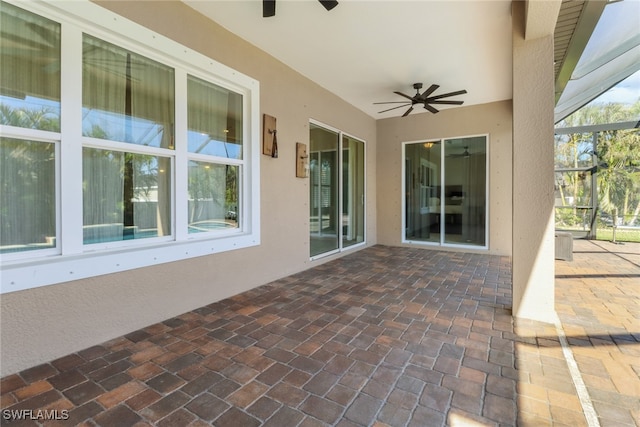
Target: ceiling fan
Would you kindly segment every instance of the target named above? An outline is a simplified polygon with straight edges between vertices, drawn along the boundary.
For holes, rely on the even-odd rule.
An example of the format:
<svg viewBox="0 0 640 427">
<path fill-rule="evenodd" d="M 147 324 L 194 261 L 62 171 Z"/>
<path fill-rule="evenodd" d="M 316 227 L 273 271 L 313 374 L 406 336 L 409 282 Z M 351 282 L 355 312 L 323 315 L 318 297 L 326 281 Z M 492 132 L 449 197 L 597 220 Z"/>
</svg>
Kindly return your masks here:
<svg viewBox="0 0 640 427">
<path fill-rule="evenodd" d="M 468 150 L 469 147 L 467 146 L 464 147 L 464 152 L 462 153 L 455 153 L 447 155 L 447 157 L 456 157 L 461 158 L 459 157 L 466 158 L 470 157 L 470 154 Z"/>
<path fill-rule="evenodd" d="M 263 17 L 270 17 L 275 16 L 276 8 L 276 0 L 263 0 Z M 325 8 L 328 11 L 332 9 L 339 4 L 337 0 L 318 0 Z"/>
<path fill-rule="evenodd" d="M 381 113 L 408 106 L 410 106 L 401 117 L 405 117 L 410 114 L 415 104 L 423 104 L 424 108 L 434 114 L 440 112 L 430 104 L 462 105 L 464 101 L 450 100 L 442 100 L 445 98 L 468 93 L 466 90 L 462 90 L 433 96 L 429 96 L 438 89 L 440 85 L 433 84 L 421 94 L 419 90 L 423 87 L 423 83 L 414 83 L 413 88 L 417 91 L 413 97 L 400 92 L 396 91 L 394 93 L 408 99 L 408 101 L 377 102 L 373 104 L 386 104 L 401 103 L 404 104 L 378 112 Z"/>
</svg>

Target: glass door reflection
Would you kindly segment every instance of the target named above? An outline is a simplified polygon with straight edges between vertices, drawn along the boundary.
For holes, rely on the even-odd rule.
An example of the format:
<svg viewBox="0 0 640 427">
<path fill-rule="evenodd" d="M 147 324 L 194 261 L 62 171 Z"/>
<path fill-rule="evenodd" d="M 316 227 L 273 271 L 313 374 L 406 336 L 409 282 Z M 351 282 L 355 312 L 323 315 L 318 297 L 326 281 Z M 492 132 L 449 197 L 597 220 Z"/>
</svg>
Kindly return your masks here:
<svg viewBox="0 0 640 427">
<path fill-rule="evenodd" d="M 310 124 L 310 151 L 309 155 L 310 177 L 310 257 L 336 250 L 339 248 L 338 230 L 339 226 L 339 192 L 338 157 L 339 133 Z"/>
<path fill-rule="evenodd" d="M 429 242 L 440 242 L 441 228 L 440 184 L 441 178 L 441 145 L 440 140 L 406 145 L 405 174 L 406 195 L 405 200 L 405 239 L 414 240 Z"/>
<path fill-rule="evenodd" d="M 486 243 L 486 157 L 487 149 L 485 136 L 478 136 L 445 140 L 444 153 L 445 185 L 443 189 L 444 215 L 445 228 L 444 243 L 484 246 Z"/>
<path fill-rule="evenodd" d="M 474 246 L 487 247 L 487 136 L 478 136 L 411 143 L 405 144 L 405 195 L 404 240 L 412 242 L 426 242 L 437 244 Z"/>
<path fill-rule="evenodd" d="M 342 246 L 343 248 L 364 242 L 365 225 L 364 204 L 365 195 L 364 182 L 364 167 L 365 163 L 364 158 L 365 151 L 363 142 L 347 136 L 343 136 L 342 143 L 342 226 Z"/>
</svg>

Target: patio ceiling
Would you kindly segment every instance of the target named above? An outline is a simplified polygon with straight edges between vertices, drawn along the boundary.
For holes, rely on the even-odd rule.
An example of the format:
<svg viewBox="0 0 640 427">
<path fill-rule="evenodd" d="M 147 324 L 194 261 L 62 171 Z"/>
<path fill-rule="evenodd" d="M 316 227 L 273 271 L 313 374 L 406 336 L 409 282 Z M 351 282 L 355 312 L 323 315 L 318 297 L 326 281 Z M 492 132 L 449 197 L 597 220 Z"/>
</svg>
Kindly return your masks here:
<svg viewBox="0 0 640 427">
<path fill-rule="evenodd" d="M 469 93 L 451 98 L 463 100 L 465 106 L 512 99 L 511 0 L 475 1 L 471 0 L 449 1 L 416 0 L 412 1 L 365 0 L 342 0 L 332 11 L 326 11 L 317 0 L 278 0 L 275 17 L 263 18 L 261 0 L 223 1 L 181 0 L 186 4 L 294 69 L 375 119 L 399 116 L 404 108 L 383 113 L 378 112 L 395 105 L 374 105 L 374 102 L 405 100 L 392 92 L 399 91 L 409 95 L 415 94 L 412 83 L 423 82 L 425 88 L 433 83 L 441 85 L 434 95 L 464 89 Z M 593 0 L 562 0 L 555 30 L 556 121 L 584 105 L 640 68 L 637 12 L 631 9 L 640 5 L 637 1 L 612 2 Z M 587 45 L 603 13 L 608 10 L 627 10 L 615 16 L 621 23 L 605 32 L 599 31 L 595 50 Z M 595 62 L 579 65 L 583 53 L 590 54 Z M 586 80 L 574 75 L 590 67 L 592 72 Z M 416 108 L 412 114 L 427 113 L 424 109 Z M 533 2 L 530 7 L 540 11 L 539 3 Z M 548 2 L 548 9 L 555 13 L 554 6 Z M 606 61 L 605 68 L 596 61 Z M 441 109 L 457 107 L 439 105 Z"/>
<path fill-rule="evenodd" d="M 441 85 L 434 95 L 466 89 L 469 93 L 449 99 L 463 100 L 465 106 L 512 99 L 512 63 L 511 0 L 471 1 L 436 1 L 340 0 L 338 6 L 327 12 L 317 0 L 277 0 L 276 16 L 268 18 L 262 18 L 262 1 L 217 1 L 183 0 L 188 5 L 250 43 L 265 51 L 326 89 L 376 119 L 402 115 L 404 108 L 382 114 L 378 112 L 394 105 L 373 105 L 374 102 L 405 100 L 392 92 L 399 91 L 409 95 L 416 94 L 411 84 L 422 81 L 425 90 L 432 84 Z M 416 107 L 412 115 L 428 111 Z M 439 105 L 444 110 L 455 106 Z"/>
</svg>

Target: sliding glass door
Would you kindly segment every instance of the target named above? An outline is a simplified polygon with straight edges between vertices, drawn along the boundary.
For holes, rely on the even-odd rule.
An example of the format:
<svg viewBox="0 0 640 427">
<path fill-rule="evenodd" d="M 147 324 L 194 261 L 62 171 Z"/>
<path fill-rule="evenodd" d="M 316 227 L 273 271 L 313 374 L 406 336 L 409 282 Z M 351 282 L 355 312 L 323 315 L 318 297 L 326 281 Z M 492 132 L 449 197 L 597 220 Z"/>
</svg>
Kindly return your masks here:
<svg viewBox="0 0 640 427">
<path fill-rule="evenodd" d="M 467 137 L 410 143 L 404 145 L 405 163 L 404 183 L 405 189 L 404 242 L 422 242 L 448 245 L 487 246 L 487 136 L 482 136 Z"/>
<path fill-rule="evenodd" d="M 342 144 L 342 248 L 347 247 L 364 242 L 364 200 L 365 196 L 364 187 L 364 142 L 343 135 Z"/>
<path fill-rule="evenodd" d="M 338 230 L 339 215 L 338 168 L 338 157 L 339 133 L 311 124 L 309 164 L 310 170 L 310 215 L 311 253 L 312 257 L 325 252 L 330 252 L 339 249 Z"/>
<path fill-rule="evenodd" d="M 441 145 L 440 140 L 420 143 L 405 145 L 405 183 L 406 187 L 405 198 L 405 239 L 440 243 L 441 223 L 440 201 L 438 191 L 442 177 Z"/>
<path fill-rule="evenodd" d="M 364 143 L 341 133 L 312 123 L 310 127 L 310 144 L 309 157 L 310 179 L 310 256 L 313 257 L 339 251 L 345 248 L 364 242 L 364 193 Z"/>
</svg>

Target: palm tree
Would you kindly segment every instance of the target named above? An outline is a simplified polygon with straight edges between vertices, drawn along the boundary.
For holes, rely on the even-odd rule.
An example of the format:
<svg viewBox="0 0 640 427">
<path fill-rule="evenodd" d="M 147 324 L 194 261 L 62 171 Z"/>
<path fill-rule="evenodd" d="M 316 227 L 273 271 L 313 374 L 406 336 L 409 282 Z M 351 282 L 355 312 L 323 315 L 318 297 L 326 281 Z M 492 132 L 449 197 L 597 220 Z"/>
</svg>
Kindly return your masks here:
<svg viewBox="0 0 640 427">
<path fill-rule="evenodd" d="M 628 130 L 606 131 L 599 133 L 596 147 L 591 148 L 596 152 L 599 163 L 598 168 L 598 200 L 600 208 L 614 216 L 621 215 L 623 224 L 630 225 L 634 224 L 640 214 L 640 133 L 637 128 Z M 620 104 L 592 105 L 582 108 L 559 124 L 559 127 L 573 127 L 631 121 L 637 121 L 640 116 L 640 100 L 631 106 Z M 563 161 L 566 167 L 577 167 L 580 156 L 591 153 L 583 149 L 589 145 L 585 142 L 593 137 L 589 134 L 576 134 L 568 136 L 568 141 L 562 146 L 557 144 L 556 157 L 557 161 Z M 573 183 L 573 194 L 577 196 L 577 186 L 574 179 Z M 570 160 L 574 160 L 574 165 L 569 164 Z"/>
</svg>

